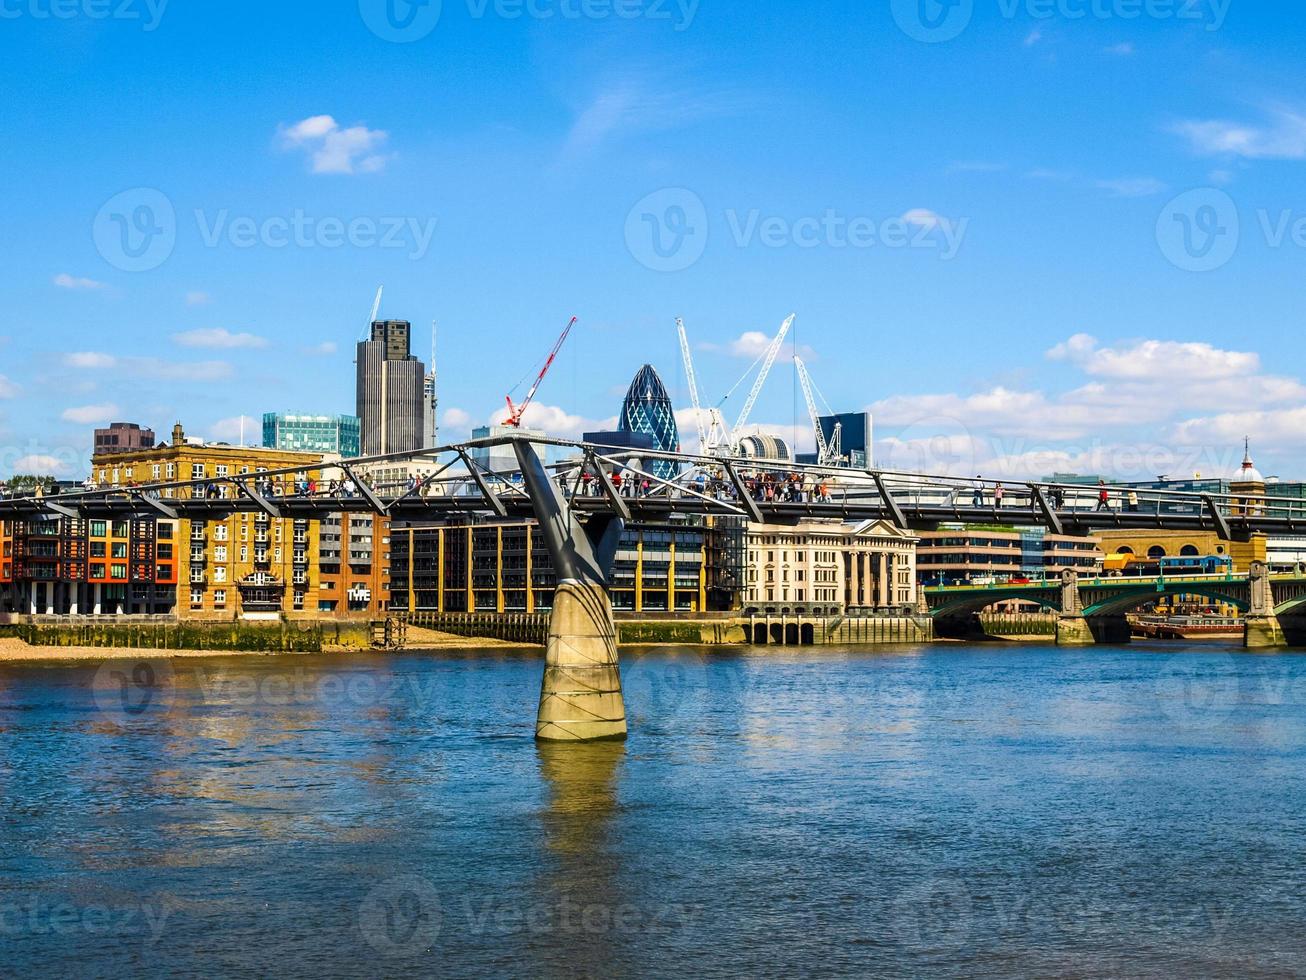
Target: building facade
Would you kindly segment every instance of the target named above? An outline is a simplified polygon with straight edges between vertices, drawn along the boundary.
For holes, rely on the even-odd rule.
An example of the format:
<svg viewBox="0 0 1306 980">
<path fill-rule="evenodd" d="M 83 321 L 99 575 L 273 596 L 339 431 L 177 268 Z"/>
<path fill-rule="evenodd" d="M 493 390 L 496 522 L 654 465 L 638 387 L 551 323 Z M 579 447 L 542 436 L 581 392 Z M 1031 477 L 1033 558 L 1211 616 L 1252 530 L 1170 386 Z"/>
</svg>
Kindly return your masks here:
<svg viewBox="0 0 1306 980">
<path fill-rule="evenodd" d="M 1014 529 L 957 527 L 921 532 L 917 557 L 918 579 L 924 585 L 991 584 L 998 579 L 1054 577 L 1066 569 L 1093 575 L 1101 569 L 1103 556 L 1102 543 L 1099 537 L 1083 537 L 1051 534 L 1040 528 Z"/>
<path fill-rule="evenodd" d="M 178 520 L 176 541 L 178 577 L 176 611 L 180 618 L 206 619 L 267 618 L 316 614 L 316 587 L 319 580 L 318 522 L 277 518 L 260 512 L 237 514 L 215 521 Z M 235 496 L 235 488 L 221 480 L 283 469 L 298 469 L 295 475 L 272 478 L 268 491 L 274 496 L 293 493 L 296 478 L 315 480 L 321 477 L 321 454 L 188 441 L 180 424 L 175 426 L 171 443 L 149 450 L 93 457 L 91 474 L 98 485 L 108 487 L 196 480 L 213 481 L 199 490 L 223 498 Z M 180 492 L 167 487 L 160 492 L 165 501 Z"/>
<path fill-rule="evenodd" d="M 680 451 L 680 439 L 672 403 L 656 370 L 646 363 L 635 376 L 622 403 L 618 426 L 618 432 L 646 435 L 652 439 L 652 448 L 661 452 L 673 453 Z M 647 472 L 663 480 L 670 480 L 679 472 L 679 465 L 670 460 L 651 460 L 646 463 Z"/>
<path fill-rule="evenodd" d="M 267 448 L 339 456 L 345 459 L 357 458 L 360 454 L 360 422 L 357 416 L 346 415 L 332 416 L 318 416 L 266 413 L 263 417 L 263 446 Z"/>
<path fill-rule="evenodd" d="M 850 524 L 811 521 L 795 525 L 749 525 L 747 532 L 747 565 L 743 604 L 745 613 L 835 615 L 850 611 L 893 610 L 917 605 L 916 562 L 917 536 L 880 520 Z"/>
<path fill-rule="evenodd" d="M 34 615 L 158 615 L 174 613 L 177 593 L 178 522 L 148 518 L 101 520 L 49 515 L 28 520 L 0 522 L 0 612 Z"/>
<path fill-rule="evenodd" d="M 358 343 L 356 365 L 356 414 L 360 421 L 360 449 L 362 455 L 369 456 L 427 449 L 426 421 L 429 410 L 426 367 L 411 352 L 411 324 L 406 321 L 376 321 L 371 326 L 371 339 Z"/>
<path fill-rule="evenodd" d="M 399 526 L 391 530 L 391 609 L 421 612 L 481 613 L 540 612 L 551 609 L 557 580 L 547 548 L 535 521 L 506 521 L 467 525 Z M 731 608 L 737 596 L 728 586 L 729 576 L 713 562 L 727 557 L 729 532 L 706 521 L 685 521 L 628 526 L 622 537 L 611 574 L 611 595 L 614 611 L 633 613 L 694 612 Z"/>
<path fill-rule="evenodd" d="M 152 429 L 145 428 L 135 423 L 113 422 L 106 428 L 98 428 L 94 430 L 94 453 L 100 455 L 154 448 L 155 443 L 155 434 Z"/>
<path fill-rule="evenodd" d="M 319 553 L 319 572 L 316 609 L 321 613 L 336 616 L 347 614 L 376 616 L 387 611 L 390 604 L 390 518 L 377 515 L 341 513 L 322 520 L 318 529 Z"/>
</svg>

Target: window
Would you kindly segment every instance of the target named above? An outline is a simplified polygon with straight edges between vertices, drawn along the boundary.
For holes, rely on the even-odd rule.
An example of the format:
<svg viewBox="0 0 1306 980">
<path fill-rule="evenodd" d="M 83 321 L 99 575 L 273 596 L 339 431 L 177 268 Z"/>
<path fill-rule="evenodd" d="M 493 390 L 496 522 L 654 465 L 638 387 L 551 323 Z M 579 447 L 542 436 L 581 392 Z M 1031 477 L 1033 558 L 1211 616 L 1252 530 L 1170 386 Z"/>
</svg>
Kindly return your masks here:
<svg viewBox="0 0 1306 980">
<path fill-rule="evenodd" d="M 249 560 L 249 549 L 247 545 L 242 545 L 240 548 L 240 557 L 239 559 L 241 563 L 247 563 Z"/>
<path fill-rule="evenodd" d="M 227 524 L 223 523 L 215 525 L 214 532 L 214 541 L 228 541 L 228 529 Z"/>
<path fill-rule="evenodd" d="M 126 564 L 115 563 L 110 565 L 110 577 L 117 579 L 126 578 L 127 574 Z"/>
<path fill-rule="evenodd" d="M 124 538 L 129 536 L 129 523 L 126 521 L 114 521 L 112 525 L 112 536 Z"/>
<path fill-rule="evenodd" d="M 127 544 L 124 542 L 114 542 L 111 548 L 111 557 L 117 559 L 125 559 L 127 556 Z"/>
<path fill-rule="evenodd" d="M 176 474 L 176 465 L 170 462 L 165 465 L 165 479 L 171 480 L 175 478 Z"/>
<path fill-rule="evenodd" d="M 214 550 L 214 561 L 220 563 L 226 563 L 228 559 L 227 547 L 223 546 L 216 546 Z"/>
<path fill-rule="evenodd" d="M 169 523 L 164 523 L 160 522 L 158 526 L 157 531 L 157 537 L 162 540 L 171 540 L 173 536 L 173 525 Z"/>
<path fill-rule="evenodd" d="M 215 473 L 217 477 L 226 477 L 228 474 L 228 466 L 225 464 L 219 464 L 215 466 Z"/>
<path fill-rule="evenodd" d="M 224 608 L 226 603 L 226 591 L 222 589 L 214 591 L 214 605 L 218 608 Z"/>
<path fill-rule="evenodd" d="M 192 608 L 202 608 L 204 593 L 202 589 L 192 588 L 190 594 L 190 602 Z"/>
<path fill-rule="evenodd" d="M 90 578 L 104 578 L 105 565 L 101 563 L 90 564 Z"/>
<path fill-rule="evenodd" d="M 102 558 L 106 557 L 106 546 L 104 541 L 92 541 L 90 544 L 90 555 L 94 558 Z"/>
<path fill-rule="evenodd" d="M 90 537 L 105 537 L 107 532 L 107 522 L 100 520 L 90 522 Z"/>
<path fill-rule="evenodd" d="M 226 583 L 226 567 L 219 565 L 214 568 L 214 583 Z"/>
<path fill-rule="evenodd" d="M 171 559 L 173 556 L 173 546 L 170 544 L 159 544 L 157 547 L 157 557 L 161 559 Z"/>
<path fill-rule="evenodd" d="M 161 473 L 161 465 L 156 463 L 151 466 L 151 474 L 152 480 L 157 481 L 160 479 Z"/>
<path fill-rule="evenodd" d="M 205 478 L 205 468 L 203 463 L 193 463 L 191 470 L 191 480 L 199 480 Z"/>
<path fill-rule="evenodd" d="M 156 581 L 163 581 L 171 577 L 171 567 L 166 565 L 156 565 Z"/>
</svg>

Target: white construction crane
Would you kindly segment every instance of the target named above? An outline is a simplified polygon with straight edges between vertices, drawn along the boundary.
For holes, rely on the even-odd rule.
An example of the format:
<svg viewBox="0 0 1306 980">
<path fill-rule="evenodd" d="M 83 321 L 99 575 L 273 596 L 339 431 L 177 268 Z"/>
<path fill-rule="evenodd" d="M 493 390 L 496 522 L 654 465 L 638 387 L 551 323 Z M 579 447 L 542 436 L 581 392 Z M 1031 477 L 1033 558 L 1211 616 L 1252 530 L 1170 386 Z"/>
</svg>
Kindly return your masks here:
<svg viewBox="0 0 1306 980">
<path fill-rule="evenodd" d="M 714 454 L 729 448 L 729 435 L 723 415 L 719 407 L 713 407 L 707 410 L 708 414 L 706 421 L 700 398 L 692 356 L 685 326 L 682 318 L 677 318 L 676 323 L 686 378 L 699 437 L 699 452 L 706 454 Z"/>
<path fill-rule="evenodd" d="M 730 443 L 732 449 L 737 446 L 753 409 L 778 355 L 785 339 L 796 318 L 796 314 L 792 314 L 784 321 L 778 333 L 767 349 L 762 367 L 737 422 L 731 432 Z"/>
<path fill-rule="evenodd" d="M 817 448 L 817 461 L 819 465 L 834 466 L 843 462 L 841 449 L 842 423 L 836 421 L 831 437 L 827 440 L 821 422 L 812 380 L 804 362 L 796 353 L 793 359 L 804 396 L 815 435 Z"/>
<path fill-rule="evenodd" d="M 677 318 L 676 323 L 687 382 L 700 440 L 700 452 L 706 455 L 723 456 L 737 455 L 744 428 L 797 315 L 791 315 L 782 325 L 778 334 L 770 343 L 762 355 L 717 405 L 706 410 L 706 420 L 701 403 L 691 352 L 683 319 Z M 762 365 L 746 403 L 734 427 L 730 428 L 726 422 L 721 407 L 748 377 L 759 363 Z"/>
</svg>

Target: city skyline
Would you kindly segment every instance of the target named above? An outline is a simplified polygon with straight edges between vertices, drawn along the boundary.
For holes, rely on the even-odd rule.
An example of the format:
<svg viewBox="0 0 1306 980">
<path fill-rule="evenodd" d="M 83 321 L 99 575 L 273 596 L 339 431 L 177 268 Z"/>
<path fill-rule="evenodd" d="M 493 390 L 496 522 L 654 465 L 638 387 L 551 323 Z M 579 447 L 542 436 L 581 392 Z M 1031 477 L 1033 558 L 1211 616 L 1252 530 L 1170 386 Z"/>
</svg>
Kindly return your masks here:
<svg viewBox="0 0 1306 980">
<path fill-rule="evenodd" d="M 1248 433 L 1263 470 L 1287 478 L 1306 472 L 1294 435 L 1306 415 L 1292 285 L 1303 237 L 1291 188 L 1306 150 L 1294 63 L 1302 11 L 1263 12 L 1215 2 L 1132 19 L 1109 3 L 1078 19 L 1061 5 L 975 4 L 967 21 L 921 39 L 899 3 L 843 9 L 847 38 L 818 30 L 826 14 L 761 5 L 748 20 L 702 3 L 586 25 L 584 50 L 565 17 L 544 20 L 447 5 L 431 38 L 391 38 L 353 4 L 313 20 L 265 11 L 259 36 L 231 67 L 249 78 L 219 96 L 186 76 L 189 64 L 228 46 L 237 16 L 165 5 L 158 20 L 18 17 L 6 22 L 9 164 L 30 190 L 10 206 L 14 249 L 2 273 L 11 302 L 0 336 L 0 440 L 8 472 L 50 456 L 62 476 L 84 475 L 92 428 L 122 419 L 234 441 L 267 411 L 348 412 L 353 399 L 349 351 L 366 329 L 369 298 L 385 282 L 383 317 L 441 321 L 442 442 L 501 419 L 502 396 L 545 352 L 558 321 L 575 312 L 581 324 L 525 422 L 564 437 L 611 426 L 625 381 L 646 360 L 665 378 L 683 432 L 692 431 L 673 318 L 685 316 L 705 390 L 718 399 L 740 376 L 785 314 L 798 311 L 794 338 L 835 410 L 874 413 L 879 464 L 1018 477 L 1079 470 L 1139 478 L 1233 473 Z M 780 363 L 754 415 L 761 427 L 806 450 L 809 429 L 787 365 Z M 271 95 L 265 52 L 327 30 L 341 57 L 326 66 L 305 50 Z M 391 96 L 409 78 L 452 91 L 469 72 L 479 81 L 474 99 L 431 108 Z M 77 99 L 54 101 L 60 86 L 23 75 L 17 65 L 44 63 Z M 709 58 L 725 34 L 744 36 L 727 71 Z M 815 146 L 824 171 L 800 182 L 789 176 Z M 1018 96 L 1020 127 L 998 126 L 993 111 Z M 922 85 L 875 89 L 909 64 Z M 866 66 L 865 82 L 826 68 L 853 59 Z M 161 237 L 121 245 L 167 215 Z M 47 140 L 16 138 L 39 119 Z M 968 82 L 991 77 L 1002 99 Z"/>
</svg>

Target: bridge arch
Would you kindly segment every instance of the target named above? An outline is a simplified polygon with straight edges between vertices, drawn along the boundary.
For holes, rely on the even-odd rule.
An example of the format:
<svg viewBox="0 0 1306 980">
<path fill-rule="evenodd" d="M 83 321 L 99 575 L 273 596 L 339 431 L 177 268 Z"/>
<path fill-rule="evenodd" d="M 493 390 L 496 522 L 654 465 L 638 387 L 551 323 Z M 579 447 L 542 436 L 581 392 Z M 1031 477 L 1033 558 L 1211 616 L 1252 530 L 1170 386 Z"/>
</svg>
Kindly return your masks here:
<svg viewBox="0 0 1306 980">
<path fill-rule="evenodd" d="M 1223 582 L 1184 582 L 1166 583 L 1159 589 L 1155 583 L 1142 584 L 1113 595 L 1106 596 L 1091 604 L 1085 604 L 1084 615 L 1089 618 L 1103 616 L 1123 615 L 1161 598 L 1183 595 L 1197 596 L 1230 605 L 1245 613 L 1250 609 L 1250 596 L 1237 594 L 1237 583 Z"/>
<path fill-rule="evenodd" d="M 1036 603 L 1043 607 L 1060 610 L 1060 589 L 1044 588 L 1017 588 L 987 590 L 980 594 L 973 593 L 948 596 L 946 601 L 931 609 L 932 615 L 937 619 L 957 617 L 981 612 L 985 609 L 1000 602 L 1013 600 Z"/>
</svg>

